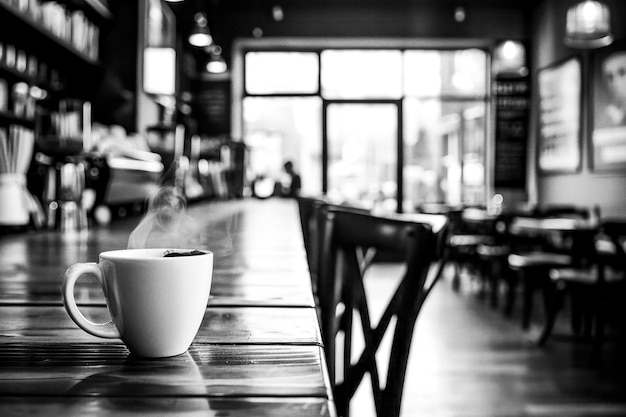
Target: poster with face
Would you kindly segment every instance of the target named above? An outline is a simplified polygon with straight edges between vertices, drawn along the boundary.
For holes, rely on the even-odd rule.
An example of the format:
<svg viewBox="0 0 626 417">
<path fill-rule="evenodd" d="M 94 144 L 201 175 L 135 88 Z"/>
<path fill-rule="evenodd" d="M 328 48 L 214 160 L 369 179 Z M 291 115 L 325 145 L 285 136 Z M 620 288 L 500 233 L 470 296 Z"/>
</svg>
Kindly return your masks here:
<svg viewBox="0 0 626 417">
<path fill-rule="evenodd" d="M 599 170 L 626 169 L 626 50 L 622 49 L 617 45 L 613 46 L 596 51 L 593 68 L 593 128 L 591 153 L 592 151 L 593 168 Z"/>
</svg>

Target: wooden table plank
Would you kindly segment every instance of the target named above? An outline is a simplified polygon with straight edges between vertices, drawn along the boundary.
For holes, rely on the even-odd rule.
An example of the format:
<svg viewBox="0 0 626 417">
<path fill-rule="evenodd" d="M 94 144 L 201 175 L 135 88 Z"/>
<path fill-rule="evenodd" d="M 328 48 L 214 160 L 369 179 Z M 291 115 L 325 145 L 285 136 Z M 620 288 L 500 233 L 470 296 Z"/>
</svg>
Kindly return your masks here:
<svg viewBox="0 0 626 417">
<path fill-rule="evenodd" d="M 214 306 L 265 306 L 269 307 L 273 306 L 294 307 L 314 307 L 315 303 L 310 287 L 292 286 L 277 286 L 259 285 L 235 286 L 228 283 L 216 282 L 212 286 L 209 305 Z"/>
<path fill-rule="evenodd" d="M 315 308 L 257 308 L 253 307 L 231 308 L 216 307 L 207 309 L 194 343 L 217 343 L 302 344 L 321 345 L 322 343 Z M 17 341 L 25 343 L 98 343 L 107 344 L 110 340 L 95 337 L 78 328 L 61 306 L 0 306 L 0 345 Z M 85 316 L 95 322 L 102 322 L 110 320 L 108 309 L 103 306 L 85 306 L 80 309 Z"/>
<path fill-rule="evenodd" d="M 308 270 L 291 271 L 251 270 L 237 269 L 235 270 L 216 270 L 214 274 L 209 305 L 272 306 L 290 306 L 313 307 L 314 303 Z M 5 304 L 62 304 L 61 289 L 62 277 L 51 277 L 44 274 L 38 275 L 23 275 L 10 280 L 0 280 L 0 305 Z M 88 277 L 81 279 L 75 290 L 76 302 L 81 305 L 105 305 L 105 300 L 100 286 L 95 279 Z"/>
<path fill-rule="evenodd" d="M 334 417 L 334 406 L 331 401 L 320 398 L 264 398 L 244 397 L 240 398 L 188 397 L 133 398 L 117 397 L 75 397 L 70 400 L 54 397 L 3 397 L 0 403 L 0 415 L 6 417 L 41 416 L 81 416 L 96 415 L 101 417 L 148 416 L 182 416 L 198 417 L 217 416 L 242 417 Z"/>
<path fill-rule="evenodd" d="M 132 357 L 121 343 L 101 344 L 90 343 L 74 344 L 39 344 L 18 342 L 0 344 L 0 396 L 19 396 L 23 395 L 46 396 L 144 397 L 165 396 L 191 397 L 258 396 L 311 397 L 330 398 L 325 372 L 322 348 L 316 346 L 286 345 L 224 345 L 194 344 L 185 354 L 170 358 L 145 360 Z"/>
</svg>

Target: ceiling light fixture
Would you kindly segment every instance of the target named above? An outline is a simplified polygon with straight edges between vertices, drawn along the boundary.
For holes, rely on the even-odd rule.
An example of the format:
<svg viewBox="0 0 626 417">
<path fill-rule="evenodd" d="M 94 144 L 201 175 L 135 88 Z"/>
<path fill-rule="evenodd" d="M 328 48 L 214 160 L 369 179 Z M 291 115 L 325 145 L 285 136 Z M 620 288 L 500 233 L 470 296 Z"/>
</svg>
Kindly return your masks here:
<svg viewBox="0 0 626 417">
<path fill-rule="evenodd" d="M 284 18 L 284 13 L 282 8 L 280 5 L 276 5 L 272 7 L 272 16 L 274 21 L 282 21 Z"/>
<path fill-rule="evenodd" d="M 526 65 L 526 51 L 524 46 L 521 42 L 512 40 L 506 40 L 496 46 L 493 56 L 494 73 L 499 74 L 507 74 L 511 75 L 524 76 L 528 74 L 528 69 Z"/>
<path fill-rule="evenodd" d="M 206 69 L 209 73 L 218 74 L 223 73 L 227 71 L 227 65 L 222 55 L 222 49 L 219 45 L 215 45 L 210 47 L 208 51 L 209 55 L 209 59 L 206 65 Z"/>
<path fill-rule="evenodd" d="M 209 46 L 213 43 L 213 39 L 210 33 L 208 26 L 208 22 L 205 13 L 199 12 L 194 15 L 195 24 L 193 29 L 188 39 L 189 43 L 194 46 L 199 47 L 205 47 Z"/>
<path fill-rule="evenodd" d="M 610 45 L 613 41 L 613 36 L 611 32 L 610 13 L 608 6 L 600 1 L 590 0 L 586 0 L 576 4 L 568 9 L 566 21 L 566 33 L 564 42 L 568 47 L 583 49 L 591 49 L 598 48 Z"/>
<path fill-rule="evenodd" d="M 458 6 L 455 8 L 454 15 L 455 21 L 459 23 L 464 22 L 466 18 L 466 12 L 464 7 L 462 6 Z"/>
</svg>

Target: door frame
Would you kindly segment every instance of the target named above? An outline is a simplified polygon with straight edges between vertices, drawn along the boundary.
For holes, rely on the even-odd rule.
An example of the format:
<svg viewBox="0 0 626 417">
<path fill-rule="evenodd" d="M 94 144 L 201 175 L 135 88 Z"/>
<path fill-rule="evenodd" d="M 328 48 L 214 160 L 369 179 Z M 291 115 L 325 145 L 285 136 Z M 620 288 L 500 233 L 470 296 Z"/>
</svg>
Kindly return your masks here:
<svg viewBox="0 0 626 417">
<path fill-rule="evenodd" d="M 396 106 L 397 114 L 396 122 L 397 126 L 396 133 L 396 182 L 397 186 L 396 197 L 397 207 L 396 211 L 399 213 L 403 211 L 402 207 L 403 203 L 403 169 L 404 165 L 403 142 L 403 99 L 322 99 L 322 192 L 327 195 L 328 189 L 328 169 L 329 165 L 328 154 L 328 107 L 332 104 L 370 104 L 374 105 L 381 104 L 390 104 Z"/>
</svg>

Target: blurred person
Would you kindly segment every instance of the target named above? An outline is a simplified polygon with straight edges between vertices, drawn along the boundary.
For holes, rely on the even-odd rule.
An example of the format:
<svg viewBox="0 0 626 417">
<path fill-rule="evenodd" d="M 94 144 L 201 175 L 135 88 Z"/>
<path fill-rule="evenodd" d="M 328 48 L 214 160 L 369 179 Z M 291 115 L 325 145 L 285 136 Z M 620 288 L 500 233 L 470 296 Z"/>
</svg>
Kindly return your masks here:
<svg viewBox="0 0 626 417">
<path fill-rule="evenodd" d="M 299 174 L 295 171 L 294 166 L 292 161 L 286 161 L 283 166 L 283 169 L 286 175 L 284 177 L 281 182 L 281 190 L 280 195 L 287 197 L 294 197 L 299 195 L 301 187 L 301 178 Z"/>
</svg>

